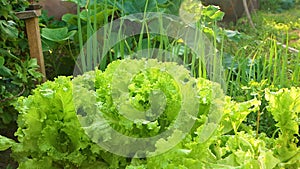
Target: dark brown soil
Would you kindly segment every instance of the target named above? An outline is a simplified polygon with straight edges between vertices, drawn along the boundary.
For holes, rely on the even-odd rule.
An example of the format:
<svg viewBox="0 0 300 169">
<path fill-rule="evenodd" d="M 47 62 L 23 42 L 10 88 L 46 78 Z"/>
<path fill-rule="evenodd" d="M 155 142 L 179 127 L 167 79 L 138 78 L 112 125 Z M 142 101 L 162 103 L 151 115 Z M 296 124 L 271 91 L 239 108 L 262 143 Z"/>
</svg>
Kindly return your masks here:
<svg viewBox="0 0 300 169">
<path fill-rule="evenodd" d="M 11 151 L 10 149 L 5 151 L 0 152 L 0 169 L 16 169 L 18 166 L 17 162 L 16 162 L 10 157 Z"/>
</svg>

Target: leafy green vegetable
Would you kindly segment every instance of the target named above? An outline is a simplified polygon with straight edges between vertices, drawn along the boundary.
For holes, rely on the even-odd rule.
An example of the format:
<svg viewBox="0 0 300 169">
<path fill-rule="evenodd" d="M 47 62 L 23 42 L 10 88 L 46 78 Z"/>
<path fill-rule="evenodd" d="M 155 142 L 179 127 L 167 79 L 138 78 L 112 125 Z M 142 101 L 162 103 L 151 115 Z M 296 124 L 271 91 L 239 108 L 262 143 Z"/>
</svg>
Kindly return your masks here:
<svg viewBox="0 0 300 169">
<path fill-rule="evenodd" d="M 232 130 L 233 129 L 236 134 L 238 130 L 238 129 L 242 123 L 246 118 L 249 113 L 258 111 L 259 107 L 260 103 L 261 104 L 259 100 L 255 99 L 237 104 L 236 102 L 232 101 L 230 101 L 230 98 L 227 98 L 227 104 L 225 104 L 226 107 L 224 111 L 224 115 L 222 123 L 224 127 L 223 130 L 224 133 L 226 133 Z"/>
<path fill-rule="evenodd" d="M 155 135 L 168 129 L 168 127 L 176 117 L 181 107 L 181 101 L 180 90 L 177 83 L 174 78 L 170 76 L 167 72 L 160 70 L 168 65 L 166 64 L 161 65 L 155 62 L 157 68 L 152 68 L 146 69 L 131 77 L 129 67 L 132 65 L 136 65 L 134 69 L 138 72 L 145 61 L 116 61 L 109 66 L 102 76 L 96 76 L 96 84 L 97 94 L 100 96 L 105 96 L 107 97 L 100 97 L 99 101 L 104 103 L 102 111 L 108 116 L 104 116 L 113 121 L 117 121 L 120 128 L 122 130 L 127 128 L 136 132 L 131 134 L 141 137 L 145 137 Z M 132 109 L 136 109 L 138 111 L 146 111 L 146 115 L 145 119 L 148 119 L 148 122 L 144 121 L 146 125 L 137 126 L 132 122 L 121 116 L 113 120 L 111 114 L 118 114 L 118 111 L 130 112 Z M 126 106 L 125 99 L 122 92 L 126 92 L 127 90 L 129 93 L 129 100 L 128 104 L 134 106 L 130 108 Z M 155 117 L 159 115 L 152 114 L 151 112 L 155 112 L 159 113 L 161 110 L 163 112 L 156 121 Z M 121 93 L 117 96 L 114 96 L 115 93 L 110 93 L 111 91 Z M 133 79 L 129 83 L 126 83 L 126 79 L 130 80 L 131 78 Z M 155 103 L 158 98 L 163 100 L 158 100 L 161 104 Z M 125 133 L 129 130 L 121 131 L 119 132 Z M 150 110 L 150 114 L 147 115 L 147 110 Z M 123 81 L 117 82 L 122 77 Z M 113 100 L 113 102 L 109 102 L 106 100 Z M 123 107 L 116 107 L 121 105 L 125 105 Z M 164 95 L 160 95 L 160 90 Z M 107 81 L 102 80 L 106 77 Z M 155 99 L 151 99 L 151 97 L 155 97 Z M 111 96 L 110 99 L 106 96 Z M 164 103 L 166 107 L 163 107 Z"/>
<path fill-rule="evenodd" d="M 273 93 L 267 90 L 266 93 L 266 98 L 269 102 L 268 110 L 272 113 L 274 119 L 277 123 L 276 125 L 280 130 L 279 137 L 275 141 L 275 153 L 283 163 L 287 163 L 285 165 L 290 167 L 299 168 L 300 166 L 300 150 L 297 144 L 299 141 L 299 137 L 298 138 L 295 136 L 299 136 L 299 128 L 300 122 L 299 123 L 300 105 L 300 88 L 293 87 L 290 89 L 281 89 L 277 92 Z"/>
<path fill-rule="evenodd" d="M 0 151 L 3 151 L 11 147 L 15 144 L 15 141 L 13 140 L 0 135 Z"/>
<path fill-rule="evenodd" d="M 21 96 L 16 107 L 20 113 L 18 120 L 18 130 L 15 134 L 18 138 L 18 143 L 4 137 L 0 136 L 0 150 L 12 149 L 14 158 L 19 162 L 19 168 L 131 168 L 226 168 L 231 169 L 246 168 L 299 168 L 300 153 L 298 144 L 300 102 L 300 88 L 282 89 L 277 92 L 265 91 L 268 104 L 268 110 L 273 116 L 279 131 L 279 137 L 268 138 L 264 133 L 257 134 L 252 130 L 243 131 L 242 123 L 250 113 L 258 111 L 261 101 L 256 98 L 242 103 L 232 101 L 230 97 L 224 96 L 219 84 L 200 78 L 194 79 L 189 76 L 188 71 L 174 63 L 162 63 L 155 60 L 130 60 L 126 59 L 111 63 L 105 71 L 95 70 L 76 77 L 72 80 L 68 77 L 58 77 L 52 82 L 48 81 L 34 90 L 32 95 L 26 98 Z M 139 158 L 140 152 L 136 152 L 128 158 L 109 152 L 102 144 L 112 143 L 126 153 L 131 153 L 125 149 L 130 143 L 119 139 L 113 139 L 115 135 L 110 132 L 109 126 L 123 135 L 135 138 L 148 138 L 169 130 L 178 125 L 177 118 L 184 107 L 186 111 L 185 117 L 180 118 L 183 122 L 191 118 L 196 121 L 183 137 L 185 130 L 173 130 L 168 137 L 154 140 L 153 145 L 141 145 L 148 149 L 144 153 L 158 153 L 158 155 Z M 195 99 L 199 106 L 194 117 L 190 112 L 195 108 L 191 99 L 186 101 L 186 95 L 193 95 L 178 83 L 194 85 L 196 95 Z M 104 123 L 98 116 L 102 115 L 108 123 Z M 173 76 L 172 72 L 177 72 L 178 77 Z M 136 145 L 136 149 L 140 149 L 140 145 Z M 170 151 L 164 152 L 165 148 Z"/>
<path fill-rule="evenodd" d="M 154 135 L 166 130 L 174 123 L 175 113 L 181 106 L 180 102 L 182 97 L 178 85 L 167 72 L 163 71 L 163 68 L 169 68 L 170 70 L 177 71 L 178 65 L 171 63 L 159 63 L 155 61 L 148 61 L 150 66 L 132 78 L 127 88 L 130 98 L 128 103 L 132 105 L 139 110 L 145 111 L 150 108 L 153 112 L 157 112 L 163 105 L 167 106 L 157 120 L 151 119 L 156 117 L 149 114 L 149 122 L 143 123 L 128 120 L 120 115 L 116 106 L 112 99 L 113 97 L 111 87 L 115 81 L 114 76 L 118 77 L 115 73 L 121 73 L 122 68 L 126 69 L 132 65 L 144 64 L 144 60 L 136 61 L 125 60 L 121 62 L 117 61 L 110 65 L 105 72 L 98 71 L 85 73 L 84 75 L 76 77 L 72 82 L 69 77 L 59 77 L 53 82 L 48 81 L 34 90 L 32 95 L 27 98 L 21 96 L 16 107 L 20 113 L 18 120 L 18 130 L 15 134 L 18 138 L 19 143 L 12 145 L 13 157 L 19 162 L 20 168 L 27 168 L 30 166 L 48 166 L 51 168 L 59 168 L 63 167 L 72 168 L 84 168 L 98 164 L 104 168 L 108 167 L 115 168 L 125 167 L 128 163 L 125 158 L 106 152 L 91 140 L 99 139 L 99 134 L 91 138 L 86 135 L 83 129 L 89 134 L 88 127 L 92 131 L 99 130 L 100 125 L 95 125 L 91 126 L 83 123 L 80 124 L 78 118 L 83 119 L 87 112 L 99 112 L 94 110 L 95 106 L 89 104 L 96 100 L 100 106 L 100 110 L 105 113 L 105 116 L 118 131 L 122 133 L 137 137 L 146 137 Z M 198 89 L 197 93 L 202 93 L 204 96 L 198 96 L 201 104 L 195 125 L 187 138 L 190 138 L 206 132 L 203 128 L 199 129 L 197 127 L 207 124 L 213 124 L 217 125 L 219 117 L 209 117 L 209 108 L 213 100 L 209 81 L 203 79 L 198 81 L 197 87 Z M 153 148 L 159 151 L 171 142 L 181 140 L 182 134 L 175 130 L 173 134 L 166 140 L 158 140 Z M 101 138 L 108 141 L 110 140 L 109 133 L 102 132 Z M 161 105 L 154 101 L 156 96 L 163 98 L 159 102 L 164 103 Z M 75 101 L 75 105 L 85 105 L 77 110 L 77 117 L 73 101 Z M 78 89 L 81 99 L 77 99 L 76 92 L 73 91 Z M 189 72 L 180 67 L 182 75 Z M 162 95 L 158 90 L 162 90 L 165 93 Z M 146 101 L 150 99 L 154 100 L 151 103 Z M 85 120 L 90 120 L 94 117 L 92 116 Z M 211 136 L 203 140 L 204 141 L 213 137 Z M 181 78 L 185 79 L 185 77 L 178 74 Z M 212 131 L 217 130 L 214 126 Z M 123 86 L 115 85 L 118 88 Z M 186 78 L 186 83 L 190 82 Z M 220 112 L 214 115 L 220 115 Z M 193 133 L 197 130 L 197 134 Z"/>
<path fill-rule="evenodd" d="M 59 77 L 53 82 L 46 82 L 33 91 L 34 94 L 26 98 L 22 97 L 20 98 L 16 107 L 20 113 L 18 120 L 18 130 L 16 134 L 20 143 L 12 147 L 14 157 L 19 163 L 21 168 L 28 168 L 30 166 L 35 166 L 41 168 L 37 166 L 48 166 L 51 168 L 60 168 L 64 167 L 69 168 L 85 168 L 88 166 L 93 166 L 96 164 L 107 167 L 107 162 L 102 157 L 103 150 L 98 146 L 90 141 L 89 137 L 86 135 L 81 127 L 76 115 L 74 105 L 73 103 L 72 84 L 70 77 Z"/>
<path fill-rule="evenodd" d="M 88 93 L 87 95 L 92 96 L 96 94 L 92 91 L 96 90 L 97 101 L 91 99 L 91 105 L 81 102 L 79 98 L 75 101 L 79 112 L 82 116 L 80 119 L 85 127 L 85 129 L 95 142 L 113 144 L 114 150 L 126 155 L 135 154 L 137 150 L 143 150 L 147 153 L 155 153 L 162 152 L 163 146 L 159 146 L 155 143 L 162 140 L 158 137 L 145 142 L 133 144 L 131 143 L 139 141 L 132 139 L 126 139 L 126 137 L 120 136 L 116 139 L 116 131 L 132 138 L 147 138 L 156 136 L 162 134 L 164 139 L 172 140 L 169 146 L 177 144 L 186 133 L 193 133 L 197 127 L 192 128 L 195 121 L 196 125 L 208 125 L 197 132 L 203 135 L 202 141 L 206 141 L 215 131 L 222 115 L 221 110 L 215 108 L 210 117 L 209 113 L 209 105 L 208 101 L 210 96 L 200 96 L 196 93 L 212 90 L 210 84 L 202 89 L 202 85 L 210 83 L 203 80 L 197 85 L 195 79 L 192 78 L 187 70 L 180 66 L 174 63 L 162 63 L 152 59 L 144 60 L 124 60 L 112 62 L 104 72 L 96 71 L 95 86 L 86 87 L 86 92 L 79 88 L 75 90 L 75 96 L 82 97 L 82 93 Z M 93 103 L 98 105 L 99 110 L 99 114 L 94 114 Z M 125 144 L 127 148 L 117 147 Z M 200 97 L 202 105 L 198 107 Z M 102 120 L 102 115 L 109 124 Z M 205 123 L 206 116 L 209 116 L 208 121 Z M 81 82 L 74 87 L 81 85 Z M 166 131 L 168 135 L 163 135 Z M 130 152 L 125 152 L 126 148 Z M 127 147 L 134 146 L 131 149 Z M 111 131 L 110 127 L 114 128 Z"/>
</svg>

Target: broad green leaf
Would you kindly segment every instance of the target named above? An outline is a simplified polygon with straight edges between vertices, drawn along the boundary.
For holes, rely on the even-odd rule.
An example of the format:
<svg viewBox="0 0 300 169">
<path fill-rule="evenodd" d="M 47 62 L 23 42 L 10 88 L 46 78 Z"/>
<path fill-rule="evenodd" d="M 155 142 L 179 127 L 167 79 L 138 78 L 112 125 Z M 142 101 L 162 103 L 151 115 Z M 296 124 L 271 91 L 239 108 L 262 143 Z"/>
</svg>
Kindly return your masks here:
<svg viewBox="0 0 300 169">
<path fill-rule="evenodd" d="M 238 103 L 234 101 L 230 101 L 229 99 L 231 98 L 227 98 L 226 101 L 223 119 L 221 123 L 222 123 L 223 128 L 223 132 L 224 134 L 232 130 L 237 131 L 241 124 L 246 118 L 249 113 L 258 111 L 259 107 L 261 103 L 260 101 L 256 99 L 250 100 L 246 102 Z"/>
<path fill-rule="evenodd" d="M 12 75 L 11 72 L 11 70 L 4 66 L 0 66 L 0 76 L 8 77 Z"/>
<path fill-rule="evenodd" d="M 0 25 L 1 35 L 5 37 L 13 39 L 18 37 L 18 30 L 14 25 L 16 24 L 12 21 L 10 21 L 0 20 Z"/>
<path fill-rule="evenodd" d="M 93 24 L 94 22 L 94 18 L 96 17 L 96 21 L 98 25 L 103 25 L 105 21 L 105 17 L 112 15 L 116 10 L 117 9 L 106 9 L 102 10 L 96 14 L 96 16 L 93 14 L 90 16 L 90 20 L 91 20 Z M 91 13 L 93 13 L 93 12 L 92 10 Z"/>
<path fill-rule="evenodd" d="M 52 53 L 53 52 L 53 48 L 54 49 L 58 46 L 57 42 L 52 41 L 44 38 L 41 39 L 42 45 L 42 51 L 44 52 L 48 52 Z"/>
<path fill-rule="evenodd" d="M 210 17 L 211 19 L 217 21 L 221 21 L 223 18 L 225 14 L 225 13 L 218 10 L 218 11 L 211 16 Z"/>
<path fill-rule="evenodd" d="M 217 128 L 218 124 L 214 123 L 208 123 L 201 129 L 203 130 L 197 131 L 197 133 L 199 138 L 199 142 L 202 143 L 206 141 L 211 137 L 212 137 L 214 133 Z"/>
<path fill-rule="evenodd" d="M 268 151 L 266 152 L 262 152 L 259 158 L 258 159 L 260 163 L 262 166 L 262 168 L 268 169 L 272 169 L 281 161 L 278 158 L 274 157 L 273 153 L 272 151 Z"/>
<path fill-rule="evenodd" d="M 207 5 L 209 6 L 205 6 L 203 11 L 203 15 L 210 16 L 214 15 L 220 8 L 220 7 L 212 5 Z"/>
<path fill-rule="evenodd" d="M 27 67 L 30 68 L 38 68 L 37 59 L 35 58 L 31 59 L 30 59 L 27 64 L 28 64 Z"/>
<path fill-rule="evenodd" d="M 77 15 L 66 13 L 68 14 L 64 14 L 62 17 L 63 22 L 64 21 L 69 25 L 77 25 Z"/>
<path fill-rule="evenodd" d="M 56 42 L 64 41 L 70 38 L 75 35 L 76 31 L 75 30 L 68 32 L 68 28 L 67 27 L 64 27 L 60 28 L 42 28 L 42 32 L 41 36 L 46 39 Z"/>
<path fill-rule="evenodd" d="M 5 9 L 7 10 L 1 10 L 0 12 L 0 16 L 2 16 L 7 20 L 10 13 L 9 9 Z M 7 3 L 6 5 L 8 5 Z"/>
<path fill-rule="evenodd" d="M 229 30 L 225 30 L 225 32 L 224 30 L 225 34 L 229 40 L 233 41 L 237 43 L 238 43 L 242 40 L 242 36 L 246 36 L 245 35 L 241 35 L 241 33 L 237 31 Z"/>
<path fill-rule="evenodd" d="M 5 61 L 4 57 L 0 56 L 0 67 L 2 67 L 4 65 Z"/>
</svg>

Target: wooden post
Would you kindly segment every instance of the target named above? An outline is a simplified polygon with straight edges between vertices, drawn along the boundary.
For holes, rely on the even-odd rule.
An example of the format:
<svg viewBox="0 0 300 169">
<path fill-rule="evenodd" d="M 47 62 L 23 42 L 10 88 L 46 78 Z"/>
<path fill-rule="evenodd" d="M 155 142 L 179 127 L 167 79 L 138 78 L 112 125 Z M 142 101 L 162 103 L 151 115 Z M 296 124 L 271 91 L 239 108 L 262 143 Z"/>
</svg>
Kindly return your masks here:
<svg viewBox="0 0 300 169">
<path fill-rule="evenodd" d="M 41 15 L 41 6 L 39 5 L 30 5 L 28 10 L 20 12 L 17 12 L 16 14 L 19 19 L 23 19 L 25 20 L 27 36 L 29 45 L 30 53 L 31 58 L 36 58 L 39 66 L 39 70 L 43 75 L 43 82 L 47 81 L 46 80 L 46 74 L 45 70 L 44 61 L 42 50 L 41 40 L 40 35 L 40 31 L 38 17 L 39 16 Z"/>
</svg>

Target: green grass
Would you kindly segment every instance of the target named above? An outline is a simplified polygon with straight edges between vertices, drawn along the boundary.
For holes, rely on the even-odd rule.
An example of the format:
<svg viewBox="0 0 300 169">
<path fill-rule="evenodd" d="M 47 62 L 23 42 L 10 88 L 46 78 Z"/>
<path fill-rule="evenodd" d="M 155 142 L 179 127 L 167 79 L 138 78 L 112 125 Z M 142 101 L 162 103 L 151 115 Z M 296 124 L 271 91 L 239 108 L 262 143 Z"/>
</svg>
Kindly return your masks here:
<svg viewBox="0 0 300 169">
<path fill-rule="evenodd" d="M 237 30 L 241 33 L 239 43 L 234 43 L 230 41 L 226 41 L 224 51 L 230 54 L 233 62 L 230 68 L 226 72 L 227 78 L 228 94 L 238 99 L 244 99 L 243 92 L 241 88 L 248 85 L 252 81 L 262 82 L 265 79 L 267 84 L 275 86 L 279 88 L 295 86 L 299 86 L 300 85 L 299 81 L 300 77 L 299 69 L 300 63 L 299 61 L 300 53 L 294 52 L 288 49 L 292 48 L 296 50 L 300 50 L 300 6 L 299 4 L 292 9 L 278 13 L 274 13 L 267 11 L 258 11 L 252 14 L 252 18 L 256 27 L 254 30 L 249 24 L 247 18 L 242 18 L 235 24 L 230 24 L 225 28 L 230 29 Z"/>
<path fill-rule="evenodd" d="M 90 23 L 92 22 L 87 22 L 87 31 L 83 32 L 80 28 L 81 28 L 81 24 L 79 14 L 78 15 L 78 31 L 80 47 L 82 49 L 84 46 L 87 50 L 85 52 L 80 54 L 81 58 L 81 68 L 83 72 L 94 69 L 94 64 L 91 60 L 97 53 L 97 47 L 100 47 L 100 56 L 98 53 L 98 58 L 92 60 L 97 60 L 102 62 L 100 62 L 100 69 L 104 70 L 108 64 L 114 60 L 121 59 L 142 51 L 143 55 L 136 55 L 131 57 L 138 58 L 145 58 L 154 57 L 151 55 L 155 52 L 150 49 L 154 48 L 158 51 L 165 51 L 169 52 L 173 56 L 170 58 L 168 58 L 167 54 L 163 52 L 159 53 L 156 57 L 160 57 L 165 58 L 166 61 L 179 61 L 183 63 L 187 68 L 189 68 L 193 76 L 197 77 L 199 76 L 207 78 L 206 68 L 203 65 L 204 60 L 201 58 L 205 56 L 198 56 L 193 53 L 191 49 L 184 44 L 186 42 L 181 42 L 182 38 L 173 38 L 163 35 L 167 32 L 166 24 L 169 23 L 158 22 L 158 29 L 162 34 L 149 33 L 149 26 L 147 22 L 140 22 L 142 26 L 137 35 L 132 36 L 120 41 L 116 44 L 106 53 L 106 51 L 101 52 L 104 49 L 114 40 L 114 38 L 122 39 L 122 29 L 119 29 L 119 32 L 111 29 L 113 28 L 109 24 L 112 20 L 108 20 L 109 16 L 106 16 L 107 18 L 105 23 L 109 25 L 104 26 L 105 32 L 101 37 L 110 37 L 104 41 L 101 39 L 92 41 L 88 41 L 85 47 L 82 38 L 85 34 L 89 37 L 96 32 L 95 26 Z M 216 62 L 217 53 L 214 53 L 211 62 Z M 90 11 L 91 6 L 86 4 L 85 10 Z M 216 43 L 216 37 L 211 37 L 214 44 Z M 144 8 L 144 14 L 146 14 L 147 6 L 147 2 Z M 111 1 L 113 6 L 116 7 L 116 1 Z M 196 44 L 196 49 L 200 47 L 201 49 L 201 44 Z M 91 13 L 87 12 L 88 15 L 94 15 L 97 13 Z M 121 19 L 120 24 L 122 28 L 123 21 Z M 221 67 L 219 66 L 213 65 L 214 68 Z M 158 5 L 156 11 L 160 11 Z M 218 69 L 214 69 L 214 71 L 221 71 Z M 199 39 L 194 39 L 196 43 Z M 183 26 L 182 29 L 186 29 Z M 217 62 L 212 64 L 218 64 Z M 195 37 L 202 36 L 200 35 Z"/>
<path fill-rule="evenodd" d="M 291 52 L 280 44 L 284 44 L 288 47 L 298 48 L 300 36 L 296 33 L 300 32 L 300 14 L 299 5 L 293 9 L 280 13 L 273 13 L 266 11 L 257 11 L 253 16 L 253 20 L 256 26 L 256 29 L 251 28 L 245 18 L 240 19 L 236 25 L 231 25 L 227 28 L 240 31 L 242 34 L 238 35 L 240 39 L 236 42 L 233 42 L 223 36 L 220 37 L 216 28 L 217 24 L 210 24 L 213 33 L 210 39 L 214 45 L 218 48 L 219 52 L 214 52 L 212 62 L 214 69 L 221 66 L 214 60 L 219 57 L 226 62 L 225 71 L 225 78 L 227 90 L 227 94 L 238 100 L 246 100 L 244 93 L 241 89 L 252 82 L 261 82 L 281 88 L 300 85 L 300 72 L 299 68 L 300 62 L 300 54 Z M 136 58 L 152 57 L 153 51 L 148 49 L 154 48 L 160 51 L 167 51 L 171 53 L 173 58 L 167 61 L 176 61 L 181 60 L 184 65 L 189 68 L 193 76 L 213 79 L 208 73 L 203 56 L 198 56 L 193 52 L 179 39 L 175 39 L 162 35 L 149 33 L 149 26 L 147 22 L 142 22 L 142 28 L 139 34 L 125 39 L 119 42 L 106 53 L 101 53 L 100 69 L 104 70 L 108 64 L 114 60 L 121 59 L 129 56 Z M 84 71 L 94 69 L 95 64 L 92 60 L 100 59 L 94 57 L 97 53 L 96 48 L 99 45 L 96 38 L 91 43 L 87 43 L 87 52 L 82 57 L 82 67 Z M 94 21 L 94 26 L 91 22 L 87 22 L 88 26 L 86 32 L 79 31 L 79 38 L 84 34 L 91 35 L 96 31 L 96 21 Z M 103 36 L 112 37 L 115 33 L 115 37 L 121 38 L 121 29 L 117 32 L 112 32 L 112 26 L 105 27 L 107 34 Z M 110 42 L 110 40 L 106 40 L 101 44 L 104 49 Z M 163 58 L 168 56 L 160 52 L 158 56 Z M 159 23 L 158 27 L 163 31 L 163 23 Z M 106 24 L 113 20 L 107 16 Z M 79 47 L 83 47 L 84 43 L 81 39 Z M 84 6 L 88 10 L 92 6 Z M 143 50 L 142 54 L 132 55 L 138 53 Z M 96 13 L 88 13 L 88 15 L 95 15 Z M 80 29 L 80 21 L 78 21 L 78 28 Z M 199 29 L 203 29 L 202 27 L 198 25 Z M 220 71 L 216 69 L 213 71 Z M 144 10 L 146 11 L 147 5 Z"/>
<path fill-rule="evenodd" d="M 289 10 L 286 10 L 280 13 L 275 13 L 268 11 L 257 11 L 252 14 L 252 18 L 255 25 L 256 29 L 251 28 L 246 18 L 245 17 L 239 20 L 236 25 L 232 25 L 228 28 L 238 30 L 242 32 L 246 33 L 256 39 L 260 39 L 261 40 L 268 36 L 276 36 L 276 39 L 280 42 L 285 42 L 287 39 L 287 34 L 289 39 L 289 46 L 300 50 L 300 4 L 298 3 L 295 7 Z"/>
</svg>

